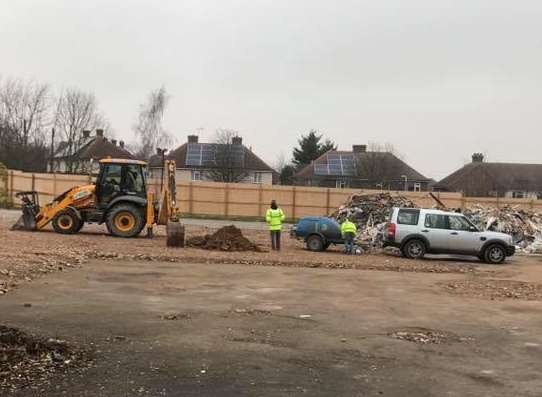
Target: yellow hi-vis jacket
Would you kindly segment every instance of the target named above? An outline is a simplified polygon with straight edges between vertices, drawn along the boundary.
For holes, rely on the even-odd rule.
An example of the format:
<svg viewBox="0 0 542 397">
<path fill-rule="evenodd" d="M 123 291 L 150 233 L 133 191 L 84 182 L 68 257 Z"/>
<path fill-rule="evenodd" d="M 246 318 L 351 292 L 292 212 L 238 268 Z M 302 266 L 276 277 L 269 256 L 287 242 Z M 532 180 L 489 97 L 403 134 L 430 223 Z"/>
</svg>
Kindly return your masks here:
<svg viewBox="0 0 542 397">
<path fill-rule="evenodd" d="M 285 219 L 285 215 L 283 211 L 279 208 L 275 210 L 271 208 L 267 210 L 266 215 L 266 222 L 268 223 L 270 232 L 271 231 L 277 231 L 281 230 L 282 226 L 282 223 Z"/>
<path fill-rule="evenodd" d="M 354 235 L 357 231 L 357 228 L 355 224 L 352 222 L 348 220 L 345 220 L 341 225 L 341 232 L 343 235 L 347 233 L 354 233 Z"/>
</svg>

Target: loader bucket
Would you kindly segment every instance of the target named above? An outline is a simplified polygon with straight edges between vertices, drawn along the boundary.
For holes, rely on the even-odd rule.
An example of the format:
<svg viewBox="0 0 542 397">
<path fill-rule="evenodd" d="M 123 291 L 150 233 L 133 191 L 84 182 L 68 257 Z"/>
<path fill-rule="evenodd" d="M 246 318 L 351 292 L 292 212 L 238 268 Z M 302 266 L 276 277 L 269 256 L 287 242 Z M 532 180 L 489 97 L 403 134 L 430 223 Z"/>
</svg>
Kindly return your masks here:
<svg viewBox="0 0 542 397">
<path fill-rule="evenodd" d="M 37 230 L 36 217 L 40 209 L 39 205 L 37 192 L 33 191 L 26 192 L 20 192 L 15 195 L 21 200 L 22 204 L 22 216 L 18 220 L 11 228 L 10 230 L 27 230 L 32 231 Z"/>
<path fill-rule="evenodd" d="M 11 228 L 10 230 L 22 230 L 35 231 L 37 228 L 36 221 L 33 212 L 29 209 L 23 206 L 23 214 Z"/>
</svg>

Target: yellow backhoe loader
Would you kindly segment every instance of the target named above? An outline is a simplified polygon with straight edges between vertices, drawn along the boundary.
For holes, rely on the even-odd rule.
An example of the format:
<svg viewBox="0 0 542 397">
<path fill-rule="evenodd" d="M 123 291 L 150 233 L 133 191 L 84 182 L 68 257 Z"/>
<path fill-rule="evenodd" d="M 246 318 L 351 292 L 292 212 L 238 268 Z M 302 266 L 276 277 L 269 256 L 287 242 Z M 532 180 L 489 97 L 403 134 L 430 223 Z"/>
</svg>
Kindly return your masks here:
<svg viewBox="0 0 542 397">
<path fill-rule="evenodd" d="M 175 174 L 175 161 L 165 160 L 162 177 L 160 197 L 156 200 L 153 192 L 148 191 L 145 174 L 146 163 L 138 160 L 108 159 L 99 160 L 100 170 L 95 183 L 74 187 L 58 196 L 50 203 L 40 207 L 37 191 L 20 192 L 15 195 L 22 201 L 22 216 L 11 229 L 18 230 L 40 230 L 50 223 L 55 231 L 62 234 L 73 234 L 79 232 L 86 223 L 105 224 L 110 234 L 119 237 L 136 237 L 146 227 L 148 237 L 152 237 L 154 224 L 167 225 L 168 246 L 184 246 L 184 228 L 179 221 L 179 212 L 176 205 Z"/>
</svg>

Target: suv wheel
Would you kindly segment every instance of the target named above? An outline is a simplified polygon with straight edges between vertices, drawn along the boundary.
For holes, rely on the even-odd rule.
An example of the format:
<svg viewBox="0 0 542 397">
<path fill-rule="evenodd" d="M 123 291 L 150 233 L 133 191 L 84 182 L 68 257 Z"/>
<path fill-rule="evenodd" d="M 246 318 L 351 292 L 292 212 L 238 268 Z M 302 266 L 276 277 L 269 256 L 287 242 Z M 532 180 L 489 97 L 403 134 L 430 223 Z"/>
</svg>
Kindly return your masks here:
<svg viewBox="0 0 542 397">
<path fill-rule="evenodd" d="M 316 235 L 313 235 L 308 238 L 306 243 L 307 247 L 310 251 L 322 251 L 324 248 L 324 243 L 321 237 Z"/>
<path fill-rule="evenodd" d="M 402 249 L 402 252 L 405 257 L 411 259 L 422 259 L 426 252 L 426 248 L 425 244 L 422 240 L 416 239 L 412 239 L 406 243 Z"/>
<path fill-rule="evenodd" d="M 504 247 L 499 244 L 493 244 L 485 249 L 483 257 L 486 262 L 492 264 L 500 264 L 504 261 L 506 257 L 506 253 Z"/>
</svg>

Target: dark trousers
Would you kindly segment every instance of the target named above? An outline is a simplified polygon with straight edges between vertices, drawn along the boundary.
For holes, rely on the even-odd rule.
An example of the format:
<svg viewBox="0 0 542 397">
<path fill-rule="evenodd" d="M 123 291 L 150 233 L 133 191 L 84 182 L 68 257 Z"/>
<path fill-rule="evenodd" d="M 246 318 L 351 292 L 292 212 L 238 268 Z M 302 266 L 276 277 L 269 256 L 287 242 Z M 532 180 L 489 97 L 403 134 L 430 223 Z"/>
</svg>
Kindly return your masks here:
<svg viewBox="0 0 542 397">
<path fill-rule="evenodd" d="M 270 231 L 271 238 L 271 242 L 272 250 L 280 250 L 281 246 L 281 231 L 279 230 L 275 230 L 277 231 Z"/>
<path fill-rule="evenodd" d="M 355 234 L 349 232 L 344 234 L 345 248 L 345 252 L 348 253 L 352 253 L 353 249 L 354 241 Z"/>
</svg>

